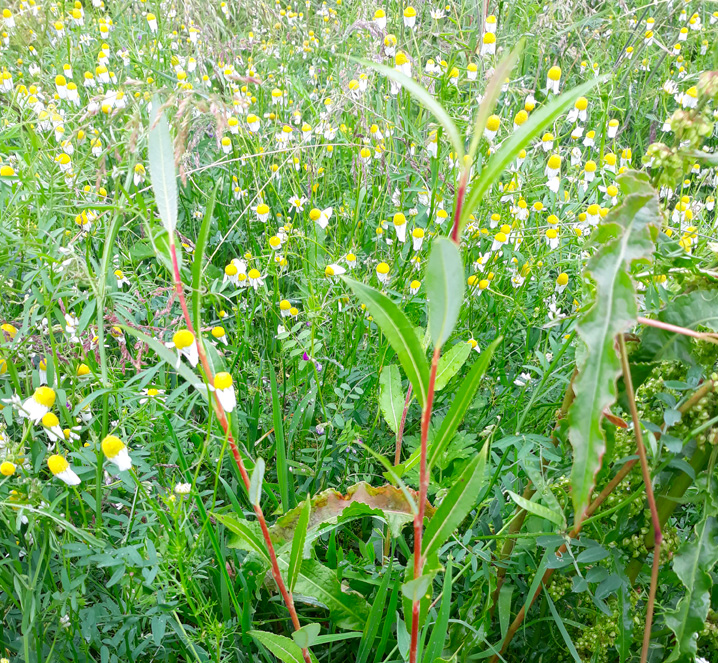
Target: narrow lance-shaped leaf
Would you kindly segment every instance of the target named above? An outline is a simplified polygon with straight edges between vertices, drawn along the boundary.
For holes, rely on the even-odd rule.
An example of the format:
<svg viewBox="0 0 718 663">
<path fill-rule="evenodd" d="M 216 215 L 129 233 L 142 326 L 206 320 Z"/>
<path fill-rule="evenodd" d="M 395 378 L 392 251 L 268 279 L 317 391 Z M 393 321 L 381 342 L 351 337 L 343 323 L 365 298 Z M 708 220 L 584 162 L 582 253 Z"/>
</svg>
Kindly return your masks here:
<svg viewBox="0 0 718 663">
<path fill-rule="evenodd" d="M 292 541 L 292 546 L 290 556 L 290 561 L 287 576 L 287 582 L 290 592 L 293 591 L 304 554 L 304 546 L 309 525 L 312 502 L 308 497 L 304 503 Z"/>
<path fill-rule="evenodd" d="M 261 493 L 265 467 L 265 461 L 260 457 L 258 457 L 250 479 L 249 494 L 249 501 L 254 506 L 259 506 L 261 499 Z"/>
<path fill-rule="evenodd" d="M 430 638 L 424 654 L 424 663 L 435 663 L 436 659 L 441 655 L 448 633 L 448 625 L 451 608 L 452 582 L 453 571 L 451 562 L 449 562 L 446 567 L 441 599 L 441 603 L 436 621 L 433 626 Z"/>
<path fill-rule="evenodd" d="M 625 331 L 637 318 L 636 292 L 629 271 L 631 263 L 638 258 L 650 257 L 655 247 L 648 226 L 659 222 L 658 199 L 646 176 L 636 173 L 627 173 L 619 177 L 619 183 L 627 195 L 622 204 L 613 208 L 596 232 L 603 245 L 587 266 L 587 273 L 596 284 L 595 300 L 592 306 L 580 319 L 577 330 L 586 347 L 574 384 L 575 397 L 568 414 L 569 434 L 574 454 L 571 481 L 576 523 L 580 522 L 588 505 L 605 448 L 605 437 L 601 422 L 604 410 L 616 400 L 616 381 L 620 372 L 620 363 L 615 346 L 615 336 Z"/>
<path fill-rule="evenodd" d="M 440 428 L 427 452 L 427 467 L 430 469 L 451 441 L 474 397 L 475 393 L 497 347 L 503 338 L 498 336 L 481 354 L 458 389 L 448 413 L 444 418 Z M 403 464 L 395 468 L 396 474 L 400 476 L 414 467 L 420 462 L 420 449 L 417 449 Z"/>
<path fill-rule="evenodd" d="M 434 387 L 435 391 L 439 391 L 443 389 L 465 363 L 468 358 L 471 351 L 471 346 L 466 341 L 461 341 L 452 346 L 447 352 L 443 353 L 439 360 Z"/>
<path fill-rule="evenodd" d="M 503 87 L 525 45 L 525 38 L 522 38 L 514 48 L 496 67 L 486 88 L 479 108 L 474 126 L 473 135 L 469 151 L 469 155 L 473 161 L 489 117 L 497 102 Z"/>
<path fill-rule="evenodd" d="M 464 284 L 463 262 L 458 247 L 451 239 L 440 237 L 433 241 L 427 267 L 426 280 L 426 288 L 428 300 L 428 325 L 434 347 L 441 347 L 448 339 L 454 328 L 463 302 Z"/>
<path fill-rule="evenodd" d="M 162 113 L 157 121 L 157 114 L 160 107 L 159 99 L 155 97 L 153 101 L 153 108 L 149 138 L 148 156 L 152 186 L 158 211 L 164 227 L 171 236 L 175 229 L 177 217 L 177 191 L 173 144 L 167 120 Z"/>
<path fill-rule="evenodd" d="M 382 413 L 390 429 L 396 434 L 398 432 L 403 412 L 404 400 L 401 384 L 401 378 L 398 366 L 392 364 L 384 367 L 380 375 L 380 405 Z"/>
<path fill-rule="evenodd" d="M 697 527 L 695 539 L 685 541 L 674 557 L 673 568 L 686 589 L 686 593 L 680 600 L 675 609 L 665 614 L 666 623 L 676 636 L 675 649 L 667 660 L 672 661 L 688 657 L 692 660 L 697 650 L 697 634 L 703 630 L 711 603 L 711 591 L 713 587 L 711 571 L 718 561 L 718 521 L 713 515 L 704 519 Z"/>
<path fill-rule="evenodd" d="M 545 506 L 529 500 L 509 490 L 508 493 L 514 502 L 520 507 L 526 511 L 542 518 L 546 519 L 564 529 L 566 525 L 565 518 L 562 513 L 554 511 Z"/>
<path fill-rule="evenodd" d="M 426 402 L 428 387 L 429 369 L 425 354 L 417 337 L 414 328 L 401 310 L 387 296 L 373 288 L 362 283 L 346 277 L 342 277 L 361 301 L 366 304 L 374 320 L 379 326 L 397 355 L 400 362 L 413 387 L 420 405 L 423 409 Z"/>
<path fill-rule="evenodd" d="M 442 126 L 461 162 L 463 162 L 464 148 L 464 142 L 458 129 L 448 113 L 432 94 L 411 78 L 401 72 L 382 64 L 358 58 L 355 60 L 364 66 L 378 71 L 398 83 L 431 112 Z"/>
<path fill-rule="evenodd" d="M 193 319 L 196 330 L 201 328 L 201 286 L 202 264 L 215 204 L 217 191 L 220 185 L 220 181 L 217 181 L 208 201 L 204 217 L 197 239 L 195 246 L 194 258 L 192 266 L 192 288 L 193 290 L 192 297 Z"/>
<path fill-rule="evenodd" d="M 475 505 L 480 490 L 483 483 L 488 444 L 485 444 L 481 452 L 468 464 L 444 499 L 426 528 L 422 542 L 422 554 L 426 557 L 438 551 Z"/>
</svg>

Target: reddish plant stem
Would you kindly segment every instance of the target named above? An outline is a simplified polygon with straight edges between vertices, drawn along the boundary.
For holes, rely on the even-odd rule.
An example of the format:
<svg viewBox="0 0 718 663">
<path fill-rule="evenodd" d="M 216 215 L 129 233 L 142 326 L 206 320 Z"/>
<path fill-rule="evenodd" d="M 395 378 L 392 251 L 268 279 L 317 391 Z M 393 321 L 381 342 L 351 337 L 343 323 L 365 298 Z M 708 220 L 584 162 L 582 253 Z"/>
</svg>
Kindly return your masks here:
<svg viewBox="0 0 718 663">
<path fill-rule="evenodd" d="M 431 366 L 426 403 L 422 413 L 421 430 L 420 483 L 418 511 L 414 519 L 414 579 L 419 578 L 422 574 L 424 563 L 422 548 L 423 525 L 429 482 L 429 476 L 427 470 L 427 457 L 428 435 L 434 396 L 434 389 L 438 364 L 441 350 L 440 345 L 434 349 Z M 417 657 L 420 610 L 420 600 L 414 600 L 412 607 L 412 624 L 410 654 L 410 663 L 416 663 Z"/>
<path fill-rule="evenodd" d="M 458 247 L 460 243 L 460 221 L 467 184 L 468 179 L 469 169 L 465 167 L 457 192 L 456 204 L 451 234 L 451 238 Z"/>
<path fill-rule="evenodd" d="M 258 520 L 271 562 L 272 574 L 288 610 L 295 631 L 300 628 L 300 624 L 293 600 L 292 594 L 288 590 L 281 575 L 276 555 L 264 514 L 260 506 L 256 504 L 253 508 Z M 200 339 L 196 334 L 187 305 L 183 290 L 183 286 L 176 251 L 176 247 L 172 238 L 170 246 L 174 275 L 175 289 L 179 299 L 188 330 L 194 335 L 199 357 L 205 376 L 210 387 L 214 387 L 214 376 Z M 214 396 L 212 401 L 215 414 L 228 440 L 232 453 L 246 489 L 250 488 L 250 478 L 230 429 L 228 419 L 215 391 L 211 390 Z M 312 663 L 308 648 L 302 648 L 302 653 L 305 663 Z"/>
<path fill-rule="evenodd" d="M 703 333 L 687 328 L 656 320 L 643 317 L 638 317 L 637 322 L 641 324 L 684 335 L 701 340 L 718 343 L 718 335 L 709 333 Z"/>
<path fill-rule="evenodd" d="M 619 334 L 618 338 L 625 388 L 633 423 L 637 448 L 640 460 L 644 483 L 654 531 L 654 543 L 652 571 L 642 649 L 641 654 L 641 663 L 646 663 L 650 643 L 652 622 L 660 561 L 660 551 L 662 539 L 660 520 L 653 491 L 647 456 L 642 437 L 641 425 L 635 400 L 626 345 L 623 334 Z"/>
</svg>

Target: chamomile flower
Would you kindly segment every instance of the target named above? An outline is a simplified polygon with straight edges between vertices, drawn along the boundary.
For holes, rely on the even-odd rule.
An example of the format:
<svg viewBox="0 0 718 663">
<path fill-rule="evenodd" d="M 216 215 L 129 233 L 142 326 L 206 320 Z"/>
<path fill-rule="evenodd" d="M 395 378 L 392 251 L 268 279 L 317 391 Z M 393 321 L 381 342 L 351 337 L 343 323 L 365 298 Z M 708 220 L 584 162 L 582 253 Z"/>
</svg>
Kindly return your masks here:
<svg viewBox="0 0 718 663">
<path fill-rule="evenodd" d="M 255 209 L 255 212 L 259 221 L 263 223 L 266 223 L 268 219 L 270 210 L 268 206 L 264 203 L 259 203 Z"/>
<path fill-rule="evenodd" d="M 406 216 L 402 213 L 399 212 L 394 214 L 393 219 L 393 223 L 398 241 L 401 243 L 404 243 L 406 239 Z"/>
<path fill-rule="evenodd" d="M 335 263 L 326 266 L 324 272 L 326 277 L 332 277 L 339 276 L 346 273 L 346 269 L 342 266 Z"/>
<path fill-rule="evenodd" d="M 552 66 L 549 70 L 547 74 L 546 87 L 546 94 L 552 93 L 554 94 L 558 94 L 560 90 L 560 81 L 562 72 L 560 66 Z"/>
<path fill-rule="evenodd" d="M 20 418 L 27 418 L 35 424 L 39 423 L 42 419 L 50 410 L 55 403 L 56 395 L 54 390 L 45 386 L 43 386 L 36 389 L 32 397 L 28 398 L 23 402 L 19 411 Z"/>
<path fill-rule="evenodd" d="M 345 258 L 347 265 L 350 269 L 354 269 L 356 265 L 357 261 L 356 255 L 355 254 L 350 252 L 345 257 Z"/>
<path fill-rule="evenodd" d="M 494 55 L 496 48 L 496 36 L 490 32 L 486 32 L 482 38 L 482 43 L 480 51 L 480 56 L 490 55 Z"/>
<path fill-rule="evenodd" d="M 226 332 L 224 328 L 220 326 L 216 326 L 211 329 L 211 334 L 213 338 L 224 345 L 228 345 L 228 341 Z"/>
<path fill-rule="evenodd" d="M 409 286 L 410 294 L 415 296 L 418 292 L 421 286 L 421 282 L 418 280 L 412 280 Z"/>
<path fill-rule="evenodd" d="M 412 247 L 414 251 L 419 251 L 421 248 L 424 240 L 425 234 L 424 229 L 417 227 L 412 230 Z"/>
<path fill-rule="evenodd" d="M 132 468 L 132 462 L 126 446 L 121 439 L 113 435 L 108 435 L 102 440 L 101 447 L 104 454 L 108 459 L 117 466 L 118 471 L 124 471 Z"/>
<path fill-rule="evenodd" d="M 387 20 L 385 11 L 380 8 L 375 11 L 373 19 L 379 29 L 383 30 L 386 28 Z"/>
<path fill-rule="evenodd" d="M 322 229 L 326 229 L 331 218 L 333 213 L 333 207 L 329 207 L 322 210 L 315 208 L 312 209 L 309 214 L 310 219 L 319 225 Z"/>
<path fill-rule="evenodd" d="M 139 399 L 139 403 L 142 405 L 151 401 L 158 401 L 163 402 L 165 390 L 152 387 L 141 390 L 142 398 Z"/>
<path fill-rule="evenodd" d="M 230 374 L 226 372 L 220 372 L 215 375 L 214 384 L 215 392 L 220 403 L 225 412 L 232 412 L 236 406 L 236 394 L 233 384 L 233 380 Z"/>
<path fill-rule="evenodd" d="M 417 13 L 415 7 L 409 6 L 404 9 L 403 14 L 403 18 L 404 26 L 409 29 L 413 29 L 416 25 L 416 21 Z"/>
<path fill-rule="evenodd" d="M 121 288 L 125 285 L 130 285 L 130 282 L 121 270 L 114 270 L 114 274 L 116 278 L 118 287 Z"/>
<path fill-rule="evenodd" d="M 386 262 L 381 262 L 377 265 L 376 270 L 377 278 L 379 279 L 380 283 L 385 284 L 388 282 L 389 278 L 390 267 Z"/>
<path fill-rule="evenodd" d="M 176 366 L 179 367 L 182 356 L 186 358 L 193 368 L 197 365 L 199 358 L 197 346 L 194 334 L 186 329 L 182 329 L 174 333 L 172 341 L 167 347 L 174 347 L 177 351 L 177 359 Z"/>
<path fill-rule="evenodd" d="M 68 462 L 63 456 L 55 454 L 50 456 L 47 461 L 49 469 L 54 476 L 61 480 L 66 484 L 70 486 L 75 486 L 80 485 L 81 481 L 77 474 L 72 470 Z"/>
<path fill-rule="evenodd" d="M 9 461 L 3 461 L 0 465 L 0 474 L 5 477 L 9 477 L 15 474 L 16 469 L 16 465 Z"/>
</svg>

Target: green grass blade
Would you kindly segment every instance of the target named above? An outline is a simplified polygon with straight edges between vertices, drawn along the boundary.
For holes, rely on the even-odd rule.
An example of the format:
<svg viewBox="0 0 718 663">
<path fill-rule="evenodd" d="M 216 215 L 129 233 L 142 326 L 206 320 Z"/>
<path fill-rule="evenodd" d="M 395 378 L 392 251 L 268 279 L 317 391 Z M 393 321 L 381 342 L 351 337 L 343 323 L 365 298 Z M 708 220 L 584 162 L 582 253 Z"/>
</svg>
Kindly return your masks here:
<svg viewBox="0 0 718 663">
<path fill-rule="evenodd" d="M 580 657 L 562 620 L 547 589 L 546 589 L 545 594 L 551 613 L 557 626 L 572 657 L 576 663 L 581 663 L 583 659 Z"/>
<path fill-rule="evenodd" d="M 512 491 L 508 490 L 508 494 L 517 505 L 526 511 L 541 518 L 546 519 L 562 528 L 566 528 L 566 522 L 563 514 L 552 510 L 545 506 L 527 499 L 519 495 Z"/>
<path fill-rule="evenodd" d="M 450 561 L 446 566 L 440 607 L 429 641 L 426 647 L 423 659 L 424 663 L 433 663 L 442 653 L 448 633 L 448 625 L 451 608 L 452 587 L 453 579 L 453 569 Z"/>
<path fill-rule="evenodd" d="M 285 444 L 282 409 L 278 394 L 276 374 L 274 369 L 270 364 L 269 371 L 270 375 L 274 431 L 277 472 L 280 496 L 283 512 L 287 512 L 294 504 L 290 501 L 293 496 L 293 479 L 288 469 Z"/>
<path fill-rule="evenodd" d="M 389 584 L 392 576 L 393 563 L 393 559 L 391 559 L 383 577 L 382 581 L 372 602 L 372 608 L 366 623 L 359 646 L 356 659 L 356 663 L 366 663 L 372 647 L 381 626 L 388 589 Z"/>
</svg>

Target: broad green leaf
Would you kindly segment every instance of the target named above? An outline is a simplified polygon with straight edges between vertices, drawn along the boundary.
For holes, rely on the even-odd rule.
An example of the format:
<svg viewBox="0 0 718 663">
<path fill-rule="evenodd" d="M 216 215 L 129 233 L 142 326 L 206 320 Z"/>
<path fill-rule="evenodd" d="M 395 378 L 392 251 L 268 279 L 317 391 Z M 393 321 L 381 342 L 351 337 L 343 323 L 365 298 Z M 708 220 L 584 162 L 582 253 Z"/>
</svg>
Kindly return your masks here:
<svg viewBox="0 0 718 663">
<path fill-rule="evenodd" d="M 309 623 L 292 633 L 292 638 L 297 645 L 302 649 L 311 647 L 315 642 L 321 630 L 320 624 L 316 623 Z"/>
<path fill-rule="evenodd" d="M 227 546 L 231 548 L 236 548 L 259 554 L 262 559 L 269 565 L 270 559 L 264 539 L 262 537 L 260 528 L 258 523 L 248 521 L 232 514 L 224 514 L 214 513 L 213 516 L 233 533 L 237 536 Z"/>
<path fill-rule="evenodd" d="M 480 489 L 484 481 L 484 476 L 488 444 L 485 444 L 480 453 L 467 465 L 450 490 L 427 525 L 422 542 L 422 552 L 425 557 L 437 552 L 476 504 Z"/>
<path fill-rule="evenodd" d="M 290 592 L 293 590 L 304 555 L 304 547 L 311 514 L 311 501 L 308 497 L 304 502 L 301 513 L 299 517 L 293 538 L 287 577 L 287 582 Z"/>
<path fill-rule="evenodd" d="M 448 113 L 433 95 L 411 78 L 393 68 L 368 60 L 359 58 L 355 60 L 364 66 L 375 70 L 398 83 L 433 114 L 442 126 L 459 158 L 463 163 L 464 149 L 464 142 L 456 125 Z"/>
<path fill-rule="evenodd" d="M 455 396 L 451 406 L 434 440 L 427 453 L 427 468 L 431 468 L 450 443 L 474 397 L 475 393 L 497 347 L 501 341 L 502 337 L 497 337 L 484 351 L 464 379 Z M 406 462 L 395 468 L 399 477 L 417 465 L 420 460 L 420 449 L 417 449 Z"/>
<path fill-rule="evenodd" d="M 299 601 L 301 597 L 308 597 L 318 602 L 329 610 L 332 620 L 338 627 L 350 630 L 363 630 L 367 618 L 369 614 L 369 606 L 366 600 L 356 593 L 344 592 L 335 572 L 312 559 L 304 559 L 301 566 L 295 585 L 295 600 Z M 278 560 L 281 571 L 286 572 L 288 565 L 285 559 L 281 556 Z"/>
<path fill-rule="evenodd" d="M 432 629 L 431 636 L 425 650 L 423 658 L 424 663 L 433 663 L 442 653 L 448 633 L 448 624 L 451 608 L 452 582 L 453 569 L 450 561 L 446 566 L 440 606 L 437 617 Z"/>
<path fill-rule="evenodd" d="M 442 390 L 451 379 L 457 373 L 467 360 L 471 350 L 471 346 L 465 342 L 458 342 L 440 357 L 437 369 L 434 390 L 438 391 Z"/>
<path fill-rule="evenodd" d="M 249 489 L 248 491 L 250 503 L 254 506 L 259 506 L 261 501 L 261 496 L 262 486 L 265 468 L 265 461 L 260 457 L 258 457 L 251 475 Z"/>
<path fill-rule="evenodd" d="M 476 182 L 471 189 L 462 208 L 460 223 L 460 232 L 465 227 L 470 215 L 476 211 L 485 194 L 491 186 L 497 183 L 501 174 L 517 156 L 519 152 L 540 134 L 544 127 L 553 122 L 573 105 L 576 99 L 587 94 L 595 86 L 609 77 L 603 76 L 595 78 L 564 93 L 533 113 L 530 118 L 503 143 L 492 156 L 485 166 L 475 178 Z"/>
<path fill-rule="evenodd" d="M 571 480 L 575 522 L 580 522 L 588 505 L 606 446 L 602 424 L 603 412 L 616 400 L 616 381 L 620 373 L 620 363 L 615 346 L 615 335 L 622 333 L 634 323 L 638 313 L 635 289 L 629 270 L 634 260 L 651 256 L 655 246 L 648 225 L 660 223 L 657 195 L 650 186 L 647 176 L 633 172 L 629 172 L 617 178 L 626 196 L 622 203 L 611 210 L 604 221 L 595 231 L 603 245 L 587 264 L 586 273 L 595 283 L 595 299 L 589 310 L 579 318 L 577 330 L 587 349 L 578 364 L 578 373 L 574 383 L 575 397 L 568 414 L 569 436 L 574 452 Z"/>
<path fill-rule="evenodd" d="M 251 630 L 248 634 L 266 648 L 283 663 L 304 663 L 304 660 L 301 649 L 292 639 L 273 633 L 263 631 Z"/>
<path fill-rule="evenodd" d="M 417 337 L 414 328 L 401 310 L 387 296 L 371 287 L 347 277 L 342 277 L 360 300 L 364 303 L 396 353 L 403 368 L 412 385 L 419 404 L 423 408 L 426 402 L 428 386 L 429 370 L 425 354 Z"/>
<path fill-rule="evenodd" d="M 563 514 L 552 510 L 545 506 L 527 499 L 509 490 L 507 492 L 517 505 L 526 511 L 539 517 L 544 518 L 562 528 L 566 528 L 566 522 Z"/>
<path fill-rule="evenodd" d="M 457 245 L 450 239 L 443 237 L 438 237 L 433 241 L 430 255 L 428 260 L 426 276 L 426 289 L 428 301 L 428 327 L 434 347 L 441 347 L 450 336 L 455 326 L 463 302 L 464 288 L 464 279 L 463 262 Z"/>
<path fill-rule="evenodd" d="M 216 195 L 220 185 L 220 179 L 216 183 L 208 201 L 203 220 L 197 239 L 195 247 L 194 258 L 192 266 L 192 295 L 193 317 L 195 329 L 201 329 L 201 307 L 202 295 L 201 288 L 202 266 L 203 260 L 216 199 Z"/>
<path fill-rule="evenodd" d="M 402 390 L 400 373 L 397 365 L 386 365 L 382 370 L 380 377 L 380 406 L 384 417 L 390 429 L 396 434 L 398 433 L 403 413 L 404 402 L 405 398 Z"/>
<path fill-rule="evenodd" d="M 157 114 L 160 107 L 159 99 L 155 97 L 153 101 L 153 108 L 149 138 L 148 157 L 151 182 L 155 197 L 156 205 L 165 230 L 171 235 L 176 228 L 177 214 L 177 192 L 173 142 L 170 134 L 169 125 L 163 112 L 157 122 Z"/>
<path fill-rule="evenodd" d="M 695 539 L 686 540 L 675 555 L 673 561 L 673 569 L 686 588 L 686 593 L 680 600 L 675 609 L 665 614 L 665 621 L 676 636 L 675 648 L 668 661 L 687 659 L 692 661 L 697 651 L 697 636 L 704 628 L 711 602 L 711 593 L 713 586 L 711 571 L 718 561 L 718 520 L 713 516 L 708 516 L 697 526 Z"/>
</svg>

